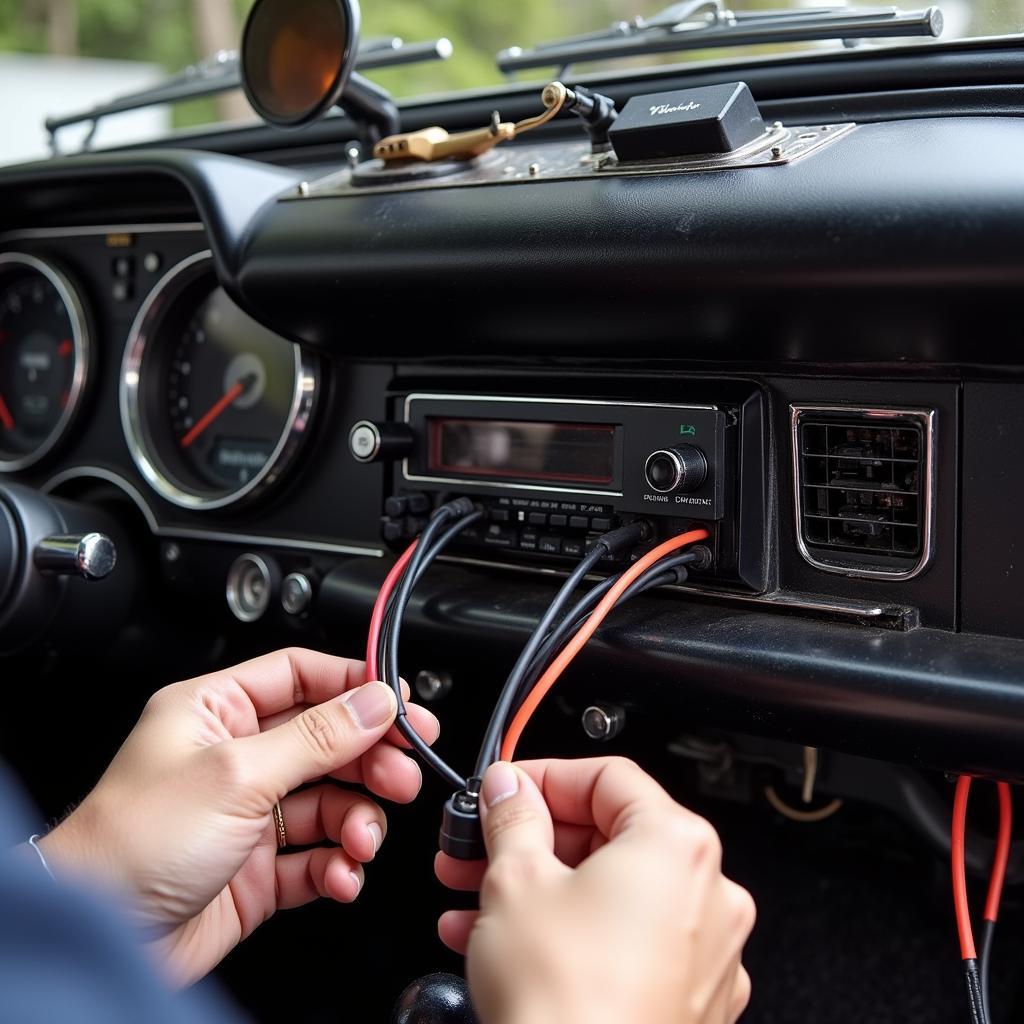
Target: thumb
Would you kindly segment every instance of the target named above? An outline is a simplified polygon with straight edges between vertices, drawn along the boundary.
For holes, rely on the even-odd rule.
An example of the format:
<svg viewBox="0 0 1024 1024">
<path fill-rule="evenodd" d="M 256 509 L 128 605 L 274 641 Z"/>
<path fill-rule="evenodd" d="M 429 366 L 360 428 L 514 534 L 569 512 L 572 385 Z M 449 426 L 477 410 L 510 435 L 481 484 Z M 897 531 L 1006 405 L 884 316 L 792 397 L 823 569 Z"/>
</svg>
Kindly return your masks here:
<svg viewBox="0 0 1024 1024">
<path fill-rule="evenodd" d="M 305 710 L 287 722 L 263 733 L 235 741 L 240 755 L 256 783 L 274 801 L 306 782 L 328 775 L 359 757 L 381 739 L 394 721 L 397 710 L 396 696 L 388 686 L 380 682 L 370 682 L 333 700 Z"/>
<path fill-rule="evenodd" d="M 496 762 L 484 774 L 481 791 L 480 813 L 485 843 L 491 860 L 503 853 L 553 854 L 554 832 L 550 813 L 541 793 L 533 781 L 527 774 L 510 763 Z"/>
</svg>

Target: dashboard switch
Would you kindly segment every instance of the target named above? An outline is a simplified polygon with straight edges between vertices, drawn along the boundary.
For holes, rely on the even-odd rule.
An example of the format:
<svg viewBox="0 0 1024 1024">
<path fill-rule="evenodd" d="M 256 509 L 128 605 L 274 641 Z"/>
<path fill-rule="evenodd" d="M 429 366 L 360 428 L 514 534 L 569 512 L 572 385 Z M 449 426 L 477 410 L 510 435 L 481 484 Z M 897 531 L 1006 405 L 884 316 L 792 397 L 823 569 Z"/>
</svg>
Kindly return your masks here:
<svg viewBox="0 0 1024 1024">
<path fill-rule="evenodd" d="M 364 420 L 356 423 L 352 428 L 349 435 L 349 448 L 353 458 L 360 462 L 392 461 L 400 459 L 409 454 L 413 448 L 414 438 L 413 432 L 406 424 L 385 422 L 379 423 Z"/>
</svg>

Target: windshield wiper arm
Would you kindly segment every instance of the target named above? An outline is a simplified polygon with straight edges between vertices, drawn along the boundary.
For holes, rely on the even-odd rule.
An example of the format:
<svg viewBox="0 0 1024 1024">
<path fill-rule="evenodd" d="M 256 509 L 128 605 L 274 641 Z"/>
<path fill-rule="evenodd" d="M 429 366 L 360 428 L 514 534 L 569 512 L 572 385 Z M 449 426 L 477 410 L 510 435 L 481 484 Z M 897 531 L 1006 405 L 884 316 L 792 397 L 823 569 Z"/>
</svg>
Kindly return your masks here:
<svg viewBox="0 0 1024 1024">
<path fill-rule="evenodd" d="M 939 36 L 944 26 L 941 11 L 936 7 L 908 13 L 895 7 L 860 8 L 844 6 L 804 9 L 729 11 L 722 0 L 689 0 L 671 5 L 652 17 L 616 22 L 608 29 L 540 44 L 528 50 L 513 46 L 497 54 L 497 65 L 503 73 L 555 66 L 563 72 L 573 64 L 695 49 L 838 39 L 846 42 L 870 38 L 906 36 Z"/>
<path fill-rule="evenodd" d="M 45 124 L 52 152 L 56 155 L 58 151 L 56 136 L 60 130 L 72 125 L 91 122 L 91 128 L 81 148 L 88 149 L 102 119 L 117 114 L 155 106 L 215 96 L 242 87 L 241 72 L 238 51 L 222 49 L 211 57 L 192 65 L 153 86 L 128 93 L 84 111 L 45 119 Z M 354 67 L 363 71 L 435 60 L 448 60 L 454 51 L 448 38 L 408 44 L 399 38 L 388 37 L 362 43 Z"/>
</svg>

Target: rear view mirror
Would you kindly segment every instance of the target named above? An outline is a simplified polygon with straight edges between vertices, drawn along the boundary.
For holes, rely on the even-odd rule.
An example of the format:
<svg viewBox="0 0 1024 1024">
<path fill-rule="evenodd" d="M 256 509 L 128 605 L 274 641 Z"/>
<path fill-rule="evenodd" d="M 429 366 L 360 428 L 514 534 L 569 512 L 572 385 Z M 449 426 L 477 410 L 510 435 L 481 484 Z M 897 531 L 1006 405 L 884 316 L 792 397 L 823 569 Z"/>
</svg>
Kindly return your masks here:
<svg viewBox="0 0 1024 1024">
<path fill-rule="evenodd" d="M 267 122 L 278 127 L 298 127 L 316 120 L 339 103 L 351 74 L 358 48 L 360 12 L 357 0 L 257 0 L 250 13 L 242 38 L 241 65 L 244 90 L 254 109 Z"/>
</svg>

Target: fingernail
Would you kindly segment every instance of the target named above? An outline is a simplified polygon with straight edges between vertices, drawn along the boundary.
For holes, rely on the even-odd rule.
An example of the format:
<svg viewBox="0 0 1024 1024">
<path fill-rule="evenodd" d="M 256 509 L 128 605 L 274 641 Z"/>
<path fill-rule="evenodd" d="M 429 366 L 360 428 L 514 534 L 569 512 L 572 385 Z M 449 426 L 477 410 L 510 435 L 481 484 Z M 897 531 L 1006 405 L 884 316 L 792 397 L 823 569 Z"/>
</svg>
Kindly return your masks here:
<svg viewBox="0 0 1024 1024">
<path fill-rule="evenodd" d="M 383 835 L 382 830 L 379 824 L 375 822 L 372 822 L 367 825 L 367 830 L 372 838 L 374 853 L 375 855 L 379 850 L 383 841 Z"/>
<path fill-rule="evenodd" d="M 504 800 L 515 795 L 519 789 L 519 781 L 517 773 L 509 763 L 499 762 L 491 766 L 485 774 L 481 793 L 484 802 L 489 809 Z"/>
<path fill-rule="evenodd" d="M 341 699 L 346 704 L 359 726 L 365 730 L 372 730 L 390 722 L 394 717 L 396 709 L 396 701 L 391 689 L 381 682 L 371 682 L 344 695 Z"/>
<path fill-rule="evenodd" d="M 353 898 L 358 895 L 362 887 L 362 882 L 358 873 L 353 871 L 348 873 L 355 884 L 355 895 Z"/>
</svg>

